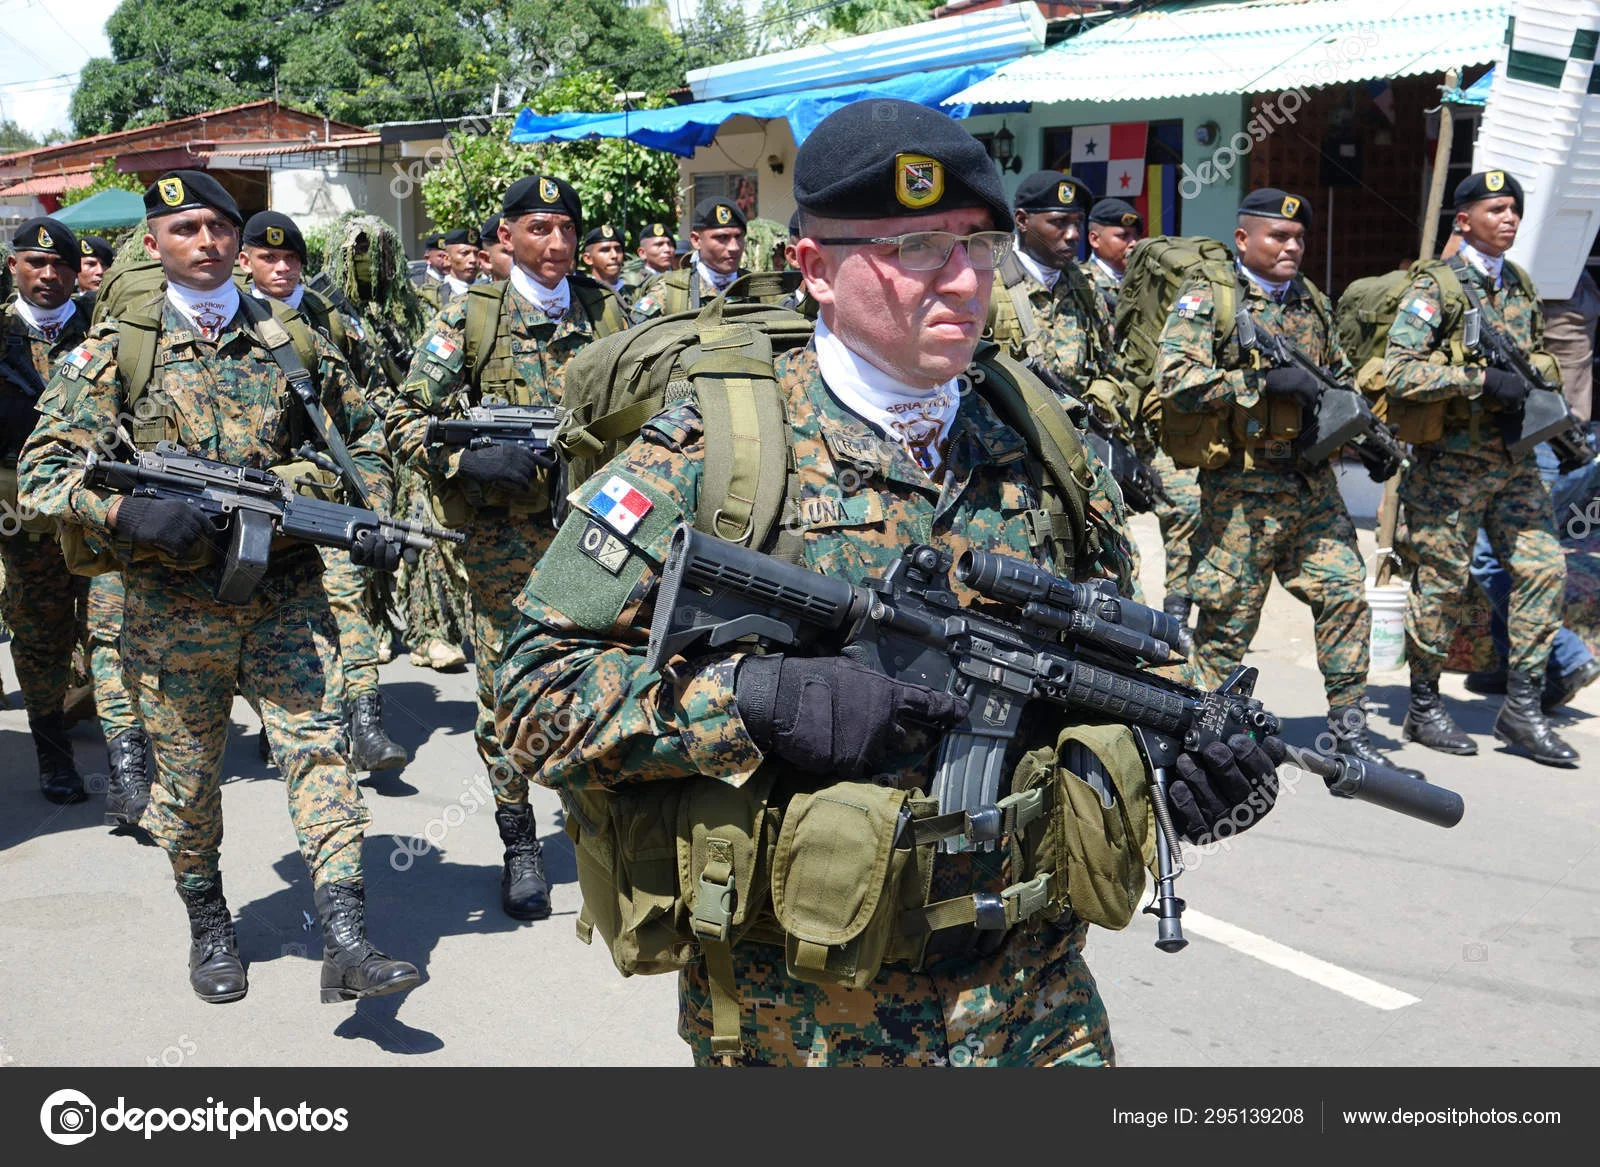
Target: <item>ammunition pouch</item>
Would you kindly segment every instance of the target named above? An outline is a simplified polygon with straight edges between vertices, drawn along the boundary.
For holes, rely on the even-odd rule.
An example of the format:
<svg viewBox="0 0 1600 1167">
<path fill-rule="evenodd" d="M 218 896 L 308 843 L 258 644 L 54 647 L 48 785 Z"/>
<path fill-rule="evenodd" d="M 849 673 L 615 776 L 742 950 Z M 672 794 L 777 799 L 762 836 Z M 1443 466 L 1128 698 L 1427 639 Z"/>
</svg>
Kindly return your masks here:
<svg viewBox="0 0 1600 1167">
<path fill-rule="evenodd" d="M 1164 402 L 1156 420 L 1161 445 L 1179 468 L 1217 469 L 1228 464 L 1231 451 L 1229 413 L 1223 410 L 1210 410 L 1196 413 L 1182 412 Z"/>
<path fill-rule="evenodd" d="M 479 510 L 502 510 L 515 515 L 538 515 L 550 510 L 550 489 L 548 472 L 537 471 L 527 492 L 513 492 L 497 486 L 488 486 L 463 478 L 445 478 L 431 472 L 427 474 L 431 509 L 438 524 L 449 529 L 460 529 L 470 525 Z"/>
</svg>

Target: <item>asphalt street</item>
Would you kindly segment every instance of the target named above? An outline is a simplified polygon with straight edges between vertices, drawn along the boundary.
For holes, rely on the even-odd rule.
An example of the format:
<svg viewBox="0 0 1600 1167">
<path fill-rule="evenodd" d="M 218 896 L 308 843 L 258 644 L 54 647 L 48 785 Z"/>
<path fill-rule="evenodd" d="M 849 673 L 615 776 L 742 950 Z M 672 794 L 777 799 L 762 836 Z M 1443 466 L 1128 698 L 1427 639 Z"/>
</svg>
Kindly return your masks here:
<svg viewBox="0 0 1600 1167">
<path fill-rule="evenodd" d="M 248 998 L 227 1006 L 202 1005 L 187 987 L 187 926 L 163 853 L 102 825 L 102 797 L 60 809 L 43 802 L 8 649 L 0 651 L 11 707 L 0 711 L 0 1065 L 687 1065 L 689 1057 L 675 1033 L 675 978 L 618 976 L 603 948 L 580 944 L 573 929 L 579 898 L 554 796 L 536 788 L 533 799 L 555 888 L 552 919 L 519 925 L 498 910 L 500 847 L 472 742 L 473 677 L 413 668 L 403 655 L 382 670 L 391 733 L 415 753 L 406 769 L 362 784 L 373 818 L 366 845 L 370 930 L 379 946 L 422 967 L 427 980 L 411 994 L 350 1005 L 318 1004 L 320 941 L 278 774 L 255 759 L 256 718 L 240 700 L 225 760 L 223 875 L 251 980 Z M 1444 688 L 1481 754 L 1455 760 L 1410 745 L 1398 755 L 1466 797 L 1465 821 L 1448 831 L 1329 796 L 1314 776 L 1291 777 L 1276 813 L 1224 850 L 1198 857 L 1178 886 L 1189 907 L 1191 945 L 1175 956 L 1157 952 L 1149 916 L 1118 933 L 1092 932 L 1088 954 L 1109 1010 L 1120 1062 L 1129 1065 L 1593 1065 L 1600 1014 L 1600 784 L 1600 691 L 1587 691 L 1559 724 L 1585 758 L 1579 770 L 1552 770 L 1510 755 L 1488 735 L 1495 704 L 1466 694 L 1457 675 Z M 1287 721 L 1289 739 L 1308 746 L 1325 727 L 1308 611 L 1275 586 L 1250 663 L 1263 673 L 1258 692 Z M 1404 670 L 1372 676 L 1375 730 L 1396 745 L 1406 690 Z M 105 756 L 98 730 L 86 721 L 72 732 L 80 768 L 104 782 Z M 1149 599 L 1160 599 L 1160 548 L 1153 520 L 1137 519 Z"/>
</svg>

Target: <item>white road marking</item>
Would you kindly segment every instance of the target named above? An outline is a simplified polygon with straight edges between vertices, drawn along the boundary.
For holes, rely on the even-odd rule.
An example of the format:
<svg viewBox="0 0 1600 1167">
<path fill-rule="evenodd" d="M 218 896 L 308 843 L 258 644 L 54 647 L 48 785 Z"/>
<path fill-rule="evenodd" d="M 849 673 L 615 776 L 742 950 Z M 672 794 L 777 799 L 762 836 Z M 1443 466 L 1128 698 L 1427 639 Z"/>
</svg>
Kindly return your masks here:
<svg viewBox="0 0 1600 1167">
<path fill-rule="evenodd" d="M 1183 912 L 1183 925 L 1186 930 L 1378 1009 L 1390 1011 L 1418 1003 L 1419 998 L 1191 908 Z"/>
</svg>

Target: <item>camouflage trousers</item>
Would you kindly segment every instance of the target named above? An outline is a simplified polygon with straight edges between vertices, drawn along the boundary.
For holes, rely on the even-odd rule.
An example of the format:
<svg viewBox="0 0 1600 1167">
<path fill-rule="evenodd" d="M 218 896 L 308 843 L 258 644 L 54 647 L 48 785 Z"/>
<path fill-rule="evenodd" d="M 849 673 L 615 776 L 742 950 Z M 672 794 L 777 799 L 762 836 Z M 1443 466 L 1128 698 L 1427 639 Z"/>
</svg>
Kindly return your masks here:
<svg viewBox="0 0 1600 1167">
<path fill-rule="evenodd" d="M 246 605 L 224 605 L 213 599 L 211 571 L 181 572 L 153 564 L 133 564 L 125 570 L 123 657 L 125 676 L 150 742 L 154 766 L 151 801 L 140 823 L 168 853 L 179 882 L 190 883 L 217 877 L 222 836 L 221 769 L 234 694 L 243 694 L 260 713 L 273 754 L 282 772 L 299 849 L 316 885 L 361 877 L 361 844 L 369 816 L 346 760 L 346 732 L 339 702 L 343 689 L 337 632 L 314 554 L 274 567 Z"/>
<path fill-rule="evenodd" d="M 886 967 L 866 989 L 820 985 L 792 979 L 787 973 L 782 948 L 747 944 L 733 949 L 734 969 L 741 996 L 742 1066 L 1112 1066 L 1114 1057 L 1106 1011 L 1083 955 L 1087 926 L 1080 921 L 1068 932 L 1047 924 L 1033 933 L 1017 927 L 995 953 L 913 972 L 905 966 Z M 700 1067 L 721 1064 L 711 1051 L 712 1009 L 704 963 L 697 961 L 679 973 L 679 1031 Z"/>
<path fill-rule="evenodd" d="M 348 553 L 341 549 L 321 548 L 324 566 L 323 585 L 338 629 L 339 651 L 343 668 L 346 699 L 377 692 L 380 636 L 388 635 L 387 626 L 378 627 L 372 618 L 368 601 L 368 577 L 366 571 L 351 564 Z"/>
<path fill-rule="evenodd" d="M 119 642 L 123 627 L 124 587 L 120 572 L 108 572 L 90 579 L 87 609 L 87 633 L 96 709 L 106 741 L 140 725 L 132 697 L 125 683 Z"/>
<path fill-rule="evenodd" d="M 1477 531 L 1481 526 L 1512 581 L 1508 610 L 1509 668 L 1518 673 L 1541 675 L 1563 619 L 1567 568 L 1556 532 L 1551 497 L 1532 455 L 1512 462 L 1502 455 L 1420 450 L 1407 467 L 1400 488 L 1414 565 L 1406 609 L 1407 654 L 1413 676 L 1435 679 L 1442 670 L 1460 614 L 1452 608 L 1466 586 Z"/>
<path fill-rule="evenodd" d="M 1197 662 L 1207 683 L 1215 687 L 1241 662 L 1255 634 L 1272 577 L 1313 611 L 1316 655 L 1331 709 L 1356 704 L 1364 697 L 1370 654 L 1370 612 L 1365 595 L 1365 572 L 1353 522 L 1343 502 L 1332 469 L 1325 466 L 1310 474 L 1225 468 L 1200 472 L 1201 519 L 1194 541 L 1190 593 L 1200 608 L 1195 635 Z"/>
<path fill-rule="evenodd" d="M 1164 545 L 1165 592 L 1169 595 L 1190 596 L 1191 542 L 1199 526 L 1201 504 L 1197 469 L 1179 469 L 1171 457 L 1150 435 L 1149 430 L 1142 428 L 1135 437 L 1136 452 L 1155 470 L 1170 501 L 1156 500 L 1154 510 L 1157 517 Z"/>
<path fill-rule="evenodd" d="M 458 549 L 452 544 L 442 541 L 420 554 L 415 565 L 402 563 L 396 579 L 395 591 L 403 607 L 407 626 L 406 639 L 411 647 L 421 647 L 434 639 L 457 646 L 467 639 L 471 625 L 470 603 L 467 595 L 466 576 Z M 423 477 L 402 464 L 399 474 L 396 513 L 402 517 L 412 517 L 420 505 L 422 522 L 435 523 Z"/>
<path fill-rule="evenodd" d="M 524 515 L 481 511 L 466 530 L 467 542 L 460 550 L 468 581 L 472 608 L 474 659 L 478 704 L 474 737 L 480 756 L 488 767 L 497 801 L 507 804 L 525 804 L 528 800 L 527 778 L 506 762 L 495 728 L 495 675 L 501 660 L 503 643 L 520 618 L 514 605 L 535 565 L 554 537 L 550 514 Z"/>
<path fill-rule="evenodd" d="M 21 533 L 0 539 L 0 555 L 5 571 L 5 585 L 0 597 L 0 611 L 12 634 L 11 654 L 26 708 L 31 718 L 60 713 L 71 679 L 72 652 L 77 639 L 73 578 L 67 570 L 59 543 L 53 535 L 33 536 Z"/>
</svg>

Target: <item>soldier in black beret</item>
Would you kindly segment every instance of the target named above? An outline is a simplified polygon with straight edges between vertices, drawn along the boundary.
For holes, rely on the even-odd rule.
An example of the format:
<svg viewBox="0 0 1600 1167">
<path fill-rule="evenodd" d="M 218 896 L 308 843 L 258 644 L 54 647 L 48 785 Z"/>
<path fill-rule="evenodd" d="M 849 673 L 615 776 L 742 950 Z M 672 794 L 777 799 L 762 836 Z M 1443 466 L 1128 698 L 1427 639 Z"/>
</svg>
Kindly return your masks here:
<svg viewBox="0 0 1600 1167">
<path fill-rule="evenodd" d="M 703 300 L 723 291 L 744 272 L 741 265 L 746 243 L 747 217 L 735 202 L 723 197 L 709 197 L 696 204 L 691 217 L 689 243 L 693 255 L 679 270 L 651 281 L 641 291 L 632 313 L 635 323 L 662 314 L 669 314 L 697 308 Z"/>
<path fill-rule="evenodd" d="M 1095 203 L 1088 216 L 1087 239 L 1090 255 L 1084 264 L 1084 271 L 1105 306 L 1108 316 L 1114 316 L 1121 282 L 1132 250 L 1143 235 L 1143 220 L 1133 206 L 1121 199 L 1105 198 Z"/>
<path fill-rule="evenodd" d="M 104 277 L 105 272 L 114 261 L 115 252 L 107 240 L 95 235 L 78 236 L 80 259 L 78 286 L 85 294 L 97 292 Z M 89 310 L 92 314 L 92 301 Z"/>
<path fill-rule="evenodd" d="M 621 235 L 609 223 L 593 227 L 583 238 L 582 258 L 591 275 L 598 281 L 622 296 L 625 290 L 621 277 L 624 254 Z"/>
<path fill-rule="evenodd" d="M 247 250 L 252 249 L 293 253 L 303 268 L 307 258 L 307 249 L 303 234 L 291 218 L 279 212 L 269 210 L 257 213 L 246 222 L 242 238 L 242 247 Z"/>
<path fill-rule="evenodd" d="M 1476 202 L 1507 197 L 1513 200 L 1512 205 L 1519 219 L 1524 214 L 1524 193 L 1520 182 L 1507 171 L 1497 169 L 1473 173 L 1459 183 L 1454 192 L 1454 209 L 1459 212 Z"/>
<path fill-rule="evenodd" d="M 420 288 L 435 288 L 442 284 L 449 270 L 449 258 L 443 247 L 443 232 L 434 232 L 422 237 L 421 244 L 424 259 L 412 262 L 410 276 L 412 282 Z"/>
<path fill-rule="evenodd" d="M 223 286 L 234 273 L 244 220 L 233 198 L 217 180 L 201 171 L 182 170 L 165 173 L 148 187 L 143 196 L 148 229 L 143 241 L 147 254 L 160 254 L 169 285 L 196 290 L 218 291 L 219 296 L 207 298 L 219 307 L 206 309 L 205 318 L 211 321 L 220 311 L 227 314 L 214 322 L 219 329 L 231 319 L 237 301 Z M 167 229 L 164 221 L 181 214 L 195 230 L 175 231 Z"/>
<path fill-rule="evenodd" d="M 234 199 L 216 179 L 202 171 L 183 170 L 165 173 L 145 191 L 143 198 L 147 220 L 191 210 L 211 210 L 219 213 L 233 223 L 236 229 L 242 228 L 244 220 Z"/>
<path fill-rule="evenodd" d="M 672 270 L 675 264 L 676 233 L 666 222 L 655 221 L 648 224 L 641 230 L 637 242 L 635 256 L 629 259 L 622 272 L 622 280 L 626 294 L 624 299 L 631 303 L 641 286 L 652 276 Z"/>
<path fill-rule="evenodd" d="M 480 281 L 501 281 L 509 278 L 512 261 L 511 249 L 500 237 L 501 215 L 497 213 L 485 221 L 479 231 L 480 239 L 478 255 L 480 274 Z"/>
<path fill-rule="evenodd" d="M 1312 225 L 1313 217 L 1310 203 L 1302 197 L 1277 188 L 1268 187 L 1251 191 L 1242 201 L 1237 211 L 1239 217 L 1251 217 L 1299 222 L 1307 231 Z"/>
<path fill-rule="evenodd" d="M 480 237 L 476 228 L 465 227 L 452 230 L 443 236 L 444 250 L 448 260 L 448 271 L 438 291 L 440 307 L 460 296 L 464 295 L 475 281 L 479 272 L 478 255 Z"/>
</svg>

